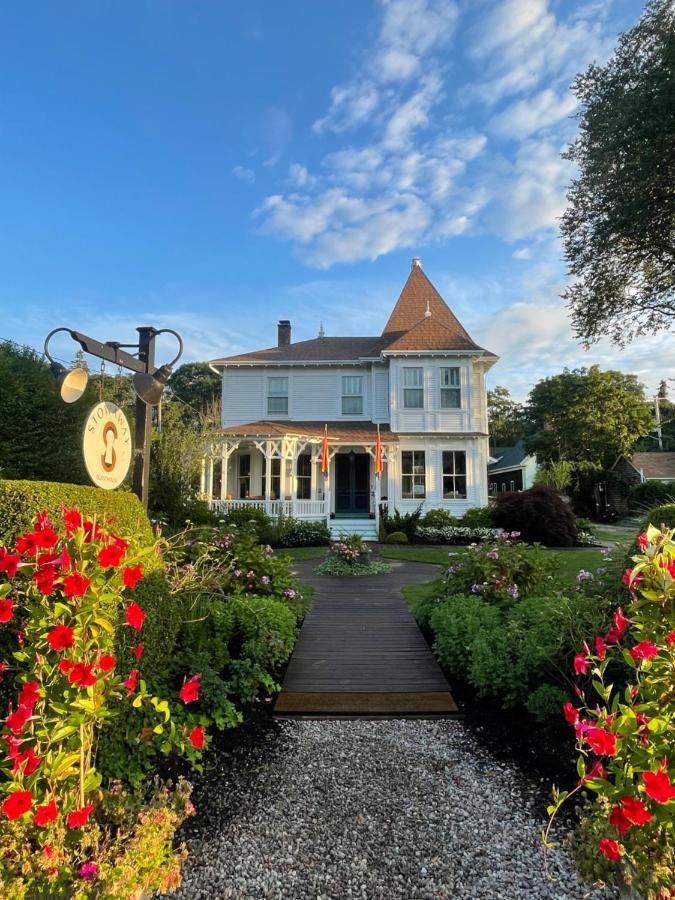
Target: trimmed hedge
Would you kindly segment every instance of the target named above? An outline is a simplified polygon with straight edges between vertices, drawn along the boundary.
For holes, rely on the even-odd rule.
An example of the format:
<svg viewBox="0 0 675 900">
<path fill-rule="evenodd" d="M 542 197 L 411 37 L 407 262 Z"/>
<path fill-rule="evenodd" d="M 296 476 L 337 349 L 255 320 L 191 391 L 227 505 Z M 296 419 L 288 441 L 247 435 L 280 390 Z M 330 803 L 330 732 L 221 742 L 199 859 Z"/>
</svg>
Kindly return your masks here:
<svg viewBox="0 0 675 900">
<path fill-rule="evenodd" d="M 77 507 L 85 514 L 100 517 L 115 517 L 115 527 L 121 534 L 136 534 L 145 545 L 153 542 L 152 529 L 145 511 L 138 498 L 130 492 L 100 490 L 94 487 L 52 482 L 23 480 L 0 480 L 0 545 L 11 543 L 17 535 L 31 528 L 35 516 L 45 510 L 56 519 L 59 515 L 61 506 Z"/>
<path fill-rule="evenodd" d="M 659 529 L 663 524 L 670 528 L 675 527 L 675 503 L 656 506 L 649 510 L 642 523 L 642 530 L 650 523 Z"/>
<path fill-rule="evenodd" d="M 666 505 L 675 503 L 675 481 L 647 481 L 631 487 L 629 495 L 629 507 L 633 510 L 639 513 L 647 509 L 656 507 L 658 505 Z"/>
<path fill-rule="evenodd" d="M 408 544 L 408 536 L 404 532 L 398 531 L 390 534 L 385 538 L 384 542 L 388 544 Z"/>
</svg>

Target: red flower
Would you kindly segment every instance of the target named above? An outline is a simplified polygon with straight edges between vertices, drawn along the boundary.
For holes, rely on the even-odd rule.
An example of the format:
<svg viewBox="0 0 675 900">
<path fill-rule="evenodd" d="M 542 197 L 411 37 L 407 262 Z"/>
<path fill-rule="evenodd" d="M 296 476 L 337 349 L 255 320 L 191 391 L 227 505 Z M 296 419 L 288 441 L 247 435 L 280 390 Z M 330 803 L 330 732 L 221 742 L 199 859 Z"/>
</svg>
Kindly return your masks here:
<svg viewBox="0 0 675 900">
<path fill-rule="evenodd" d="M 20 555 L 25 555 L 34 556 L 40 547 L 39 540 L 39 536 L 37 532 L 30 532 L 23 535 L 18 536 L 16 540 L 16 548 Z"/>
<path fill-rule="evenodd" d="M 617 861 L 622 857 L 623 852 L 618 842 L 603 837 L 599 842 L 598 849 L 608 858 L 613 861 Z"/>
<path fill-rule="evenodd" d="M 66 572 L 70 570 L 72 565 L 72 560 L 69 553 L 67 548 L 64 546 L 58 560 L 61 572 Z"/>
<path fill-rule="evenodd" d="M 649 797 L 659 804 L 664 804 L 675 798 L 675 788 L 666 772 L 662 769 L 656 772 L 647 772 L 643 773 L 643 780 L 645 791 Z"/>
<path fill-rule="evenodd" d="M 44 827 L 51 822 L 55 821 L 58 816 L 58 810 L 55 800 L 52 799 L 50 802 L 37 808 L 33 820 L 34 824 L 40 827 Z"/>
<path fill-rule="evenodd" d="M 18 701 L 20 706 L 24 706 L 32 711 L 33 708 L 40 697 L 39 682 L 34 680 L 23 684 L 20 692 Z"/>
<path fill-rule="evenodd" d="M 666 645 L 671 646 L 675 643 L 675 630 L 666 635 L 665 640 Z"/>
<path fill-rule="evenodd" d="M 186 681 L 180 691 L 179 696 L 182 701 L 186 704 L 195 701 L 199 699 L 200 682 L 201 674 L 196 674 Z"/>
<path fill-rule="evenodd" d="M 621 579 L 622 583 L 627 586 L 631 590 L 639 585 L 642 581 L 642 577 L 639 572 L 634 578 L 632 575 L 633 570 L 631 568 L 627 568 L 624 574 Z"/>
<path fill-rule="evenodd" d="M 57 579 L 57 574 L 54 568 L 49 566 L 35 572 L 33 578 L 38 590 L 45 596 L 49 596 L 52 592 Z"/>
<path fill-rule="evenodd" d="M 15 576 L 20 562 L 21 560 L 19 555 L 9 553 L 5 547 L 0 547 L 0 572 L 5 572 L 10 579 Z"/>
<path fill-rule="evenodd" d="M 11 730 L 14 735 L 19 735 L 32 715 L 32 709 L 24 706 L 19 706 L 15 712 L 8 714 L 5 720 L 6 726 Z"/>
<path fill-rule="evenodd" d="M 96 684 L 97 679 L 93 672 L 93 665 L 78 662 L 73 665 L 69 674 L 68 679 L 71 684 L 77 684 L 81 688 L 86 688 Z"/>
<path fill-rule="evenodd" d="M 589 670 L 590 664 L 586 657 L 583 653 L 578 653 L 574 658 L 574 668 L 575 674 L 580 675 L 585 675 Z"/>
<path fill-rule="evenodd" d="M 53 651 L 61 651 L 73 645 L 74 641 L 74 632 L 73 628 L 66 626 L 62 624 L 58 624 L 52 631 L 47 634 L 47 640 L 50 646 Z"/>
<path fill-rule="evenodd" d="M 600 661 L 604 660 L 606 656 L 606 648 L 605 641 L 600 637 L 596 637 L 595 640 L 596 655 L 597 655 Z"/>
<path fill-rule="evenodd" d="M 647 537 L 646 532 L 642 532 L 637 538 L 637 544 L 640 550 L 644 552 L 649 544 Z"/>
<path fill-rule="evenodd" d="M 647 660 L 652 658 L 657 655 L 659 651 L 657 646 L 652 642 L 648 640 L 644 640 L 631 648 L 629 652 L 635 663 L 637 663 L 641 660 Z"/>
<path fill-rule="evenodd" d="M 67 536 L 70 538 L 76 529 L 82 527 L 83 519 L 81 512 L 76 509 L 69 509 L 64 506 L 62 509 L 62 517 Z"/>
<path fill-rule="evenodd" d="M 66 659 L 61 659 L 58 664 L 58 669 L 65 674 L 66 674 L 72 670 L 75 664 L 70 660 Z"/>
<path fill-rule="evenodd" d="M 139 605 L 135 603 L 131 603 L 127 608 L 126 613 L 126 621 L 128 625 L 138 631 L 142 628 L 145 617 L 145 614 Z"/>
<path fill-rule="evenodd" d="M 617 751 L 617 737 L 615 734 L 606 732 L 604 729 L 596 727 L 594 728 L 589 728 L 586 734 L 586 739 L 593 752 L 599 755 L 615 756 Z"/>
<path fill-rule="evenodd" d="M 143 578 L 143 573 L 140 564 L 132 567 L 127 567 L 123 570 L 122 579 L 124 586 L 131 589 L 135 588 L 136 584 Z"/>
<path fill-rule="evenodd" d="M 110 671 L 115 667 L 116 661 L 115 656 L 107 654 L 100 657 L 98 664 L 99 669 L 104 672 Z"/>
<path fill-rule="evenodd" d="M 19 818 L 31 809 L 33 800 L 31 792 L 24 790 L 18 790 L 11 793 L 5 800 L 2 805 L 2 810 L 9 819 L 14 820 Z"/>
<path fill-rule="evenodd" d="M 627 820 L 631 823 L 638 826 L 643 826 L 653 818 L 653 814 L 648 810 L 644 802 L 638 798 L 630 797 L 624 797 L 622 800 L 622 808 Z"/>
<path fill-rule="evenodd" d="M 571 702 L 567 702 L 563 707 L 563 710 L 566 721 L 572 726 L 575 726 L 579 721 L 579 713 L 577 709 Z"/>
<path fill-rule="evenodd" d="M 606 779 L 607 775 L 607 770 L 601 761 L 596 760 L 586 774 L 585 779 Z"/>
<path fill-rule="evenodd" d="M 11 749 L 10 754 L 13 760 L 12 772 L 22 771 L 23 774 L 27 776 L 33 773 L 39 766 L 42 760 L 36 756 L 34 747 L 29 747 L 23 752 L 17 752 Z"/>
<path fill-rule="evenodd" d="M 68 814 L 66 819 L 68 828 L 73 829 L 83 827 L 87 825 L 90 815 L 94 808 L 94 804 L 90 803 L 83 807 Z"/>
<path fill-rule="evenodd" d="M 101 540 L 105 535 L 98 525 L 87 519 L 83 524 L 85 535 L 85 542 L 90 543 L 94 540 Z"/>
<path fill-rule="evenodd" d="M 139 661 L 143 655 L 144 647 L 143 643 L 138 643 L 134 648 L 133 653 L 136 660 Z"/>
<path fill-rule="evenodd" d="M 77 571 L 63 578 L 63 592 L 68 597 L 80 597 L 85 594 L 90 584 L 90 580 Z"/>
<path fill-rule="evenodd" d="M 139 669 L 133 669 L 127 679 L 122 683 L 127 689 L 129 696 L 136 690 L 136 683 L 139 672 Z"/>
<path fill-rule="evenodd" d="M 613 807 L 610 813 L 609 823 L 617 827 L 622 835 L 628 830 L 629 830 L 632 824 L 621 807 Z"/>
<path fill-rule="evenodd" d="M 195 749 L 203 749 L 205 741 L 205 736 L 203 726 L 197 725 L 188 735 L 189 740 Z"/>
<path fill-rule="evenodd" d="M 115 544 L 111 544 L 99 550 L 98 557 L 99 563 L 103 568 L 118 567 L 126 551 L 126 547 Z"/>
<path fill-rule="evenodd" d="M 7 623 L 12 619 L 14 607 L 14 601 L 9 598 L 2 598 L 0 601 L 0 623 Z"/>
</svg>

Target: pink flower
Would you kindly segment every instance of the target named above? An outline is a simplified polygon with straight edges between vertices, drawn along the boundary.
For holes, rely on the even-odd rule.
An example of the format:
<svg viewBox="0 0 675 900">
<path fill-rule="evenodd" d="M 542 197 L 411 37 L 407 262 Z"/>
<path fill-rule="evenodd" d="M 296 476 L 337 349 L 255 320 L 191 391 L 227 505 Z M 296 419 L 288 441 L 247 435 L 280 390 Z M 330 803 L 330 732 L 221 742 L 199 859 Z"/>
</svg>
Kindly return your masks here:
<svg viewBox="0 0 675 900">
<path fill-rule="evenodd" d="M 630 648 L 629 652 L 635 663 L 637 663 L 641 660 L 647 660 L 652 658 L 657 655 L 659 651 L 657 646 L 652 642 L 648 640 L 645 640 Z"/>
<path fill-rule="evenodd" d="M 578 653 L 574 658 L 574 668 L 575 674 L 579 675 L 583 675 L 587 674 L 590 668 L 590 664 L 586 656 L 582 653 Z"/>
<path fill-rule="evenodd" d="M 566 721 L 572 726 L 575 726 L 579 721 L 579 713 L 577 709 L 571 702 L 567 702 L 563 707 L 563 710 Z"/>
<path fill-rule="evenodd" d="M 649 542 L 647 538 L 646 532 L 642 532 L 637 538 L 637 544 L 640 550 L 644 552 L 649 545 Z"/>
<path fill-rule="evenodd" d="M 136 684 L 139 671 L 138 669 L 133 669 L 127 679 L 122 683 L 127 689 L 129 696 L 136 690 Z"/>
<path fill-rule="evenodd" d="M 86 862 L 79 868 L 78 873 L 82 879 L 89 881 L 93 880 L 96 876 L 98 872 L 98 865 L 94 863 Z"/>
</svg>

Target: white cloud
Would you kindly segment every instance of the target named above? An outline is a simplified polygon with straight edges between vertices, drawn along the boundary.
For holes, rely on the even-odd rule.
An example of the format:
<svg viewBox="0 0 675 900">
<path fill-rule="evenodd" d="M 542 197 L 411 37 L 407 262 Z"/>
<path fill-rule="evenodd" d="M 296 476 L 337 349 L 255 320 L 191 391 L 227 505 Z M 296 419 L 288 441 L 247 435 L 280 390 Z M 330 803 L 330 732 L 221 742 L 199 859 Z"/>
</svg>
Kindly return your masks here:
<svg viewBox="0 0 675 900">
<path fill-rule="evenodd" d="M 252 169 L 238 165 L 233 168 L 232 173 L 237 179 L 249 183 L 255 183 L 255 173 Z"/>
<path fill-rule="evenodd" d="M 571 115 L 577 107 L 577 102 L 571 91 L 566 91 L 561 97 L 552 90 L 547 88 L 532 96 L 515 102 L 491 119 L 490 124 L 491 130 L 498 135 L 509 138 L 520 139 L 528 137 L 543 128 L 550 126 Z"/>
</svg>

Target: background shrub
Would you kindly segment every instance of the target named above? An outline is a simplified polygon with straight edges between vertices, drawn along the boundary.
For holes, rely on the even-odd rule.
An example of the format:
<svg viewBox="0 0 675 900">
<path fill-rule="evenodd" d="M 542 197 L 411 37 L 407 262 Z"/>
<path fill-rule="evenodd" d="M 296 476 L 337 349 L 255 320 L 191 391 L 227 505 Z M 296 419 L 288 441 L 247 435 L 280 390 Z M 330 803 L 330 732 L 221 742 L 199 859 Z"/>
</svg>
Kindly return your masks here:
<svg viewBox="0 0 675 900">
<path fill-rule="evenodd" d="M 399 511 L 395 509 L 393 515 L 388 515 L 382 516 L 381 521 L 386 534 L 390 534 L 396 532 L 402 532 L 407 535 L 409 542 L 413 539 L 421 517 L 422 511 L 422 504 L 420 504 L 414 512 L 408 513 L 401 515 Z"/>
<path fill-rule="evenodd" d="M 256 531 L 269 527 L 272 523 L 271 519 L 264 509 L 252 506 L 246 507 L 233 508 L 227 514 L 220 519 L 225 526 L 246 527 L 255 527 Z"/>
<path fill-rule="evenodd" d="M 494 525 L 510 532 L 517 531 L 523 540 L 529 543 L 538 542 L 551 547 L 565 547 L 574 545 L 577 538 L 577 529 L 575 517 L 570 507 L 555 490 L 541 485 L 537 485 L 525 491 L 499 494 L 493 512 Z"/>
<path fill-rule="evenodd" d="M 675 503 L 671 503 L 653 507 L 647 514 L 643 520 L 642 529 L 644 529 L 648 524 L 652 524 L 659 529 L 663 523 L 670 528 L 675 527 Z"/>
<path fill-rule="evenodd" d="M 390 544 L 406 544 L 409 542 L 408 537 L 404 532 L 399 531 L 387 535 L 385 539 L 385 543 Z"/>
<path fill-rule="evenodd" d="M 136 495 L 122 491 L 106 491 L 95 487 L 43 481 L 0 480 L 0 546 L 12 542 L 17 535 L 31 529 L 34 516 L 45 510 L 54 518 L 58 520 L 61 506 L 76 507 L 88 516 L 115 517 L 115 529 L 122 534 L 132 534 L 138 536 L 146 546 L 153 542 L 153 534 L 146 512 Z"/>
<path fill-rule="evenodd" d="M 472 528 L 490 528 L 494 527 L 492 509 L 489 505 L 482 507 L 478 507 L 467 510 L 464 514 L 461 521 L 461 526 Z"/>
<path fill-rule="evenodd" d="M 443 509 L 431 509 L 420 519 L 419 524 L 422 527 L 437 528 L 456 526 L 460 524 L 460 520 L 452 515 L 447 511 Z"/>
<path fill-rule="evenodd" d="M 646 481 L 646 482 L 634 485 L 630 488 L 629 499 L 629 506 L 631 510 L 640 512 L 662 505 L 675 503 L 675 482 L 671 481 L 667 482 L 663 481 Z"/>
<path fill-rule="evenodd" d="M 291 517 L 280 516 L 276 521 L 259 529 L 259 537 L 262 543 L 278 548 L 309 546 L 326 546 L 330 543 L 331 535 L 325 521 L 298 520 Z"/>
</svg>

